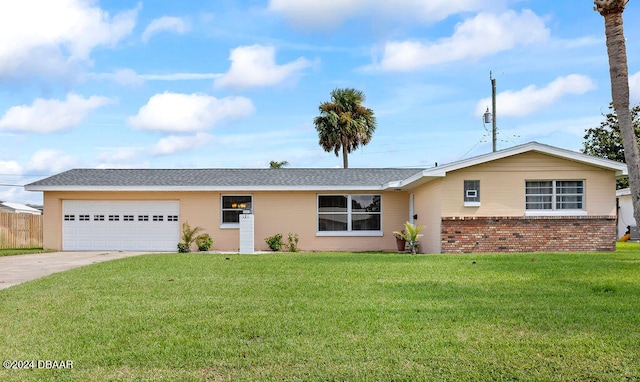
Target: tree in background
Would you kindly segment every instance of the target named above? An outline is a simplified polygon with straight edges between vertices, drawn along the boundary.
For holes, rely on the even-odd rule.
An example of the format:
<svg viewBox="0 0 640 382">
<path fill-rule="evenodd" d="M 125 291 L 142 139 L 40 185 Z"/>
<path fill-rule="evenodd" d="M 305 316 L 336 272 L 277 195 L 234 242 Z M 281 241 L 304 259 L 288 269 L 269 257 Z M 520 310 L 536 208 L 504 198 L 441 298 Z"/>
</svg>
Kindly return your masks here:
<svg viewBox="0 0 640 382">
<path fill-rule="evenodd" d="M 373 110 L 366 108 L 362 104 L 365 100 L 364 92 L 352 88 L 336 89 L 331 92 L 331 101 L 321 103 L 319 107 L 320 115 L 313 120 L 319 136 L 319 145 L 327 152 L 333 151 L 337 157 L 342 150 L 344 168 L 348 168 L 348 154 L 360 147 L 369 143 L 376 128 L 376 121 Z"/>
<path fill-rule="evenodd" d="M 608 53 L 613 105 L 618 118 L 618 122 L 629 176 L 629 184 L 636 223 L 640 221 L 640 153 L 629 107 L 629 81 L 626 48 L 623 26 L 623 20 L 622 15 L 629 0 L 594 0 L 595 8 L 604 18 L 607 52 Z"/>
<path fill-rule="evenodd" d="M 272 161 L 274 160 L 270 161 L 270 168 L 274 169 L 279 168 L 283 168 L 289 165 L 289 162 L 287 161 Z"/>
<path fill-rule="evenodd" d="M 620 162 L 626 162 L 619 126 L 618 119 L 612 104 L 609 105 L 610 112 L 603 116 L 606 120 L 600 123 L 599 127 L 590 128 L 586 130 L 584 137 L 583 147 L 582 151 L 587 154 Z M 631 109 L 632 121 L 635 131 L 636 137 L 640 136 L 640 105 L 636 105 Z M 624 188 L 628 187 L 628 178 L 617 180 L 617 188 Z M 636 138 L 639 145 L 640 139 Z"/>
<path fill-rule="evenodd" d="M 610 112 L 602 116 L 607 119 L 600 123 L 600 127 L 592 128 L 587 129 L 584 137 L 585 141 L 583 144 L 583 152 L 587 154 L 625 163 L 624 151 L 619 127 L 618 118 L 612 104 L 609 107 Z M 635 131 L 636 137 L 640 135 L 640 105 L 636 105 L 631 109 L 632 121 Z M 636 138 L 639 145 L 640 139 Z"/>
</svg>

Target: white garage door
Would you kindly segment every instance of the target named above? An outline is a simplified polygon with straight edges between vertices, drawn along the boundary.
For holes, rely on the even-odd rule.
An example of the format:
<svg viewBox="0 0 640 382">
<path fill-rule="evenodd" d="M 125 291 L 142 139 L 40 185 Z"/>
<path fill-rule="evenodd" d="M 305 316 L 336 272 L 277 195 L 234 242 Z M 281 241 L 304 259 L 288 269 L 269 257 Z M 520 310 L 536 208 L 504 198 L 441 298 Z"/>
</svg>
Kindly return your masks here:
<svg viewBox="0 0 640 382">
<path fill-rule="evenodd" d="M 108 201 L 64 200 L 62 211 L 62 246 L 64 251 L 77 250 L 122 250 L 145 251 L 177 251 L 177 244 L 180 238 L 179 207 L 179 201 Z"/>
</svg>

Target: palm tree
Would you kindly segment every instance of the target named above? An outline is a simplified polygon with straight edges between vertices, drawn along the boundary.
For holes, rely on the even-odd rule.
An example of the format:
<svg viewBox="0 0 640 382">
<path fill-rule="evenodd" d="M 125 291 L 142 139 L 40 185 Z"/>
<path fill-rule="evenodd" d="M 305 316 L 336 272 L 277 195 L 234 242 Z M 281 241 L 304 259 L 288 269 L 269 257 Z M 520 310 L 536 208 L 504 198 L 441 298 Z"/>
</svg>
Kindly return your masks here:
<svg viewBox="0 0 640 382">
<path fill-rule="evenodd" d="M 337 157 L 342 150 L 344 168 L 348 168 L 348 154 L 362 145 L 368 144 L 371 139 L 376 127 L 376 121 L 373 110 L 361 105 L 365 100 L 364 92 L 352 88 L 334 89 L 331 93 L 331 101 L 321 103 L 319 107 L 320 115 L 313 120 L 319 136 L 319 143 L 326 152 L 333 151 Z"/>
<path fill-rule="evenodd" d="M 289 165 L 289 162 L 287 161 L 272 161 L 274 160 L 270 161 L 270 168 L 274 169 L 283 168 Z"/>
<path fill-rule="evenodd" d="M 623 145 L 625 158 L 628 167 L 629 181 L 635 220 L 640 224 L 640 151 L 638 146 L 629 105 L 629 84 L 627 59 L 622 17 L 625 7 L 629 0 L 594 0 L 595 8 L 604 18 L 605 24 L 606 43 L 609 60 L 612 100 L 617 117 Z"/>
</svg>

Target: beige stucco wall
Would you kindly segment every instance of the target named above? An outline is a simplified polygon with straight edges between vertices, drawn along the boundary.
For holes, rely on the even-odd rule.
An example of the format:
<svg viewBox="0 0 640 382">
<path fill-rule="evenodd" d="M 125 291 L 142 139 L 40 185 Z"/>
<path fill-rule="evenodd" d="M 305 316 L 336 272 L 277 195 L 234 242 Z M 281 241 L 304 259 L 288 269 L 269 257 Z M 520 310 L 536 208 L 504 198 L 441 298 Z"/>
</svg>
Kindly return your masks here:
<svg viewBox="0 0 640 382">
<path fill-rule="evenodd" d="M 413 190 L 414 196 L 414 210 L 418 218 L 414 221 L 414 225 L 425 226 L 421 232 L 424 236 L 420 240 L 420 253 L 440 253 L 440 236 L 442 201 L 442 179 L 437 179 Z"/>
<path fill-rule="evenodd" d="M 221 195 L 253 195 L 254 226 L 255 234 L 254 238 L 256 250 L 268 250 L 264 239 L 277 233 L 282 233 L 286 242 L 288 232 L 299 234 L 299 245 L 302 250 L 343 251 L 381 250 L 392 251 L 397 247 L 392 232 L 401 229 L 409 217 L 409 194 L 405 192 L 369 192 L 382 195 L 382 222 L 383 236 L 379 237 L 352 236 L 348 237 L 316 237 L 316 202 L 318 194 L 348 194 L 344 191 L 303 192 L 119 192 L 44 192 L 44 248 L 60 250 L 62 245 L 62 200 L 176 200 L 180 202 L 180 222 L 188 221 L 190 225 L 203 227 L 214 239 L 214 250 L 229 251 L 237 251 L 239 247 L 239 228 L 221 228 Z M 350 194 L 361 194 L 366 192 L 355 191 Z"/>
<path fill-rule="evenodd" d="M 434 180 L 411 191 L 415 193 L 415 208 L 419 218 L 415 223 L 426 226 L 422 240 L 422 253 L 439 253 L 441 249 L 441 217 L 509 217 L 525 215 L 525 181 L 530 180 L 585 180 L 585 201 L 587 216 L 614 216 L 616 212 L 615 197 L 615 173 L 611 171 L 535 152 L 529 152 L 446 173 L 446 177 Z M 464 180 L 480 180 L 480 197 L 481 203 L 479 207 L 464 207 Z"/>
<path fill-rule="evenodd" d="M 457 216 L 523 216 L 525 212 L 525 180 L 585 180 L 585 202 L 587 214 L 591 216 L 615 215 L 615 173 L 611 171 L 535 152 L 529 152 L 451 172 L 443 179 L 442 206 L 442 216 L 450 217 Z M 480 195 L 481 205 L 477 207 L 464 207 L 463 180 L 480 180 Z"/>
</svg>

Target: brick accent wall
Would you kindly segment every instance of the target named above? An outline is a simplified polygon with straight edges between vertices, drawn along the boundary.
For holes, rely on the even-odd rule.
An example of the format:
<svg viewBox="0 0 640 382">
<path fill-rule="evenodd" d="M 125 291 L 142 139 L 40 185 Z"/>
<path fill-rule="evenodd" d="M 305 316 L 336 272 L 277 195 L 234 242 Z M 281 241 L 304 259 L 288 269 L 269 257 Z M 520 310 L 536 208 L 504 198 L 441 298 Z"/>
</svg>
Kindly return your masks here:
<svg viewBox="0 0 640 382">
<path fill-rule="evenodd" d="M 443 217 L 441 228 L 441 253 L 539 252 L 567 252 L 615 251 L 616 233 L 616 227 L 615 216 L 585 216 L 565 217 Z"/>
</svg>

